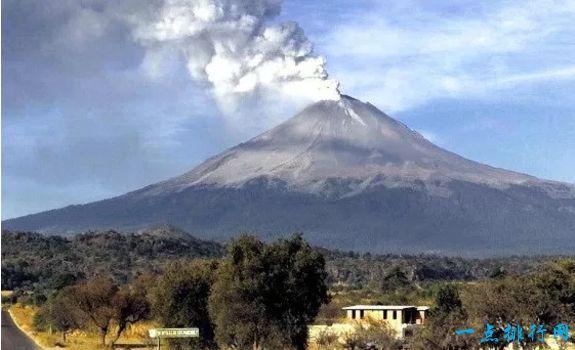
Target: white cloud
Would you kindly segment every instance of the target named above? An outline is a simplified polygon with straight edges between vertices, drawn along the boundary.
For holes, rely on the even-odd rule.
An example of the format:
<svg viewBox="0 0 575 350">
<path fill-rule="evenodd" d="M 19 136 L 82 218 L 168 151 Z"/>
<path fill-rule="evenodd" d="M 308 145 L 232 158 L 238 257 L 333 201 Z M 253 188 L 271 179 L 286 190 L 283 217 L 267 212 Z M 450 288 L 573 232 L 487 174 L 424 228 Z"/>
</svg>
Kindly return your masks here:
<svg viewBox="0 0 575 350">
<path fill-rule="evenodd" d="M 500 79 L 496 80 L 496 83 L 501 84 L 515 84 L 533 82 L 553 80 L 570 80 L 575 79 L 575 66 L 562 68 L 546 70 L 534 72 L 530 72 L 519 74 L 507 76 Z"/>
<path fill-rule="evenodd" d="M 152 76 L 156 75 L 159 67 L 155 58 L 159 50 L 165 51 L 167 47 L 172 48 L 183 56 L 191 79 L 206 83 L 211 89 L 221 109 L 229 114 L 236 113 L 238 106 L 244 104 L 244 99 L 263 94 L 296 95 L 308 101 L 339 98 L 336 81 L 328 79 L 324 58 L 314 55 L 311 43 L 295 22 L 273 23 L 281 8 L 281 0 L 162 0 L 154 6 L 128 14 L 123 14 L 132 29 L 135 39 L 149 51 L 147 63 Z"/>
<path fill-rule="evenodd" d="M 331 70 L 341 83 L 342 92 L 351 92 L 361 98 L 370 100 L 390 112 L 406 110 L 437 98 L 458 97 L 488 98 L 499 95 L 504 90 L 558 80 L 569 82 L 575 80 L 573 60 L 575 56 L 575 25 L 575 1 L 536 0 L 530 1 L 483 2 L 483 8 L 466 11 L 460 7 L 456 13 L 449 13 L 443 9 L 429 8 L 429 3 L 414 1 L 407 6 L 377 5 L 373 8 L 355 13 L 342 24 L 338 25 L 321 43 L 321 51 L 329 57 Z"/>
</svg>

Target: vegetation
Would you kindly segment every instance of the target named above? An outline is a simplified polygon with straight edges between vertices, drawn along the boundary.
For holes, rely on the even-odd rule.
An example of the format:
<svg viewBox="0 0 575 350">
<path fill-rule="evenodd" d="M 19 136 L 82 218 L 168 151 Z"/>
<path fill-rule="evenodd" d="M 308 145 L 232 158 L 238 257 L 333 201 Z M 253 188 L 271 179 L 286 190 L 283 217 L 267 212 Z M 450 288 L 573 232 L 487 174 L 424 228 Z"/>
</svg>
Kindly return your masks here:
<svg viewBox="0 0 575 350">
<path fill-rule="evenodd" d="M 67 238 L 22 232 L 2 231 L 2 285 L 5 290 L 34 290 L 39 293 L 50 290 L 59 289 L 76 281 L 101 275 L 111 276 L 119 283 L 125 283 L 143 274 L 160 272 L 173 261 L 183 259 L 187 260 L 200 257 L 221 257 L 225 248 L 219 243 L 199 240 L 172 227 L 160 230 L 124 234 L 114 231 L 92 232 Z"/>
<path fill-rule="evenodd" d="M 36 233 L 2 231 L 2 285 L 4 289 L 12 290 L 32 303 L 36 301 L 24 296 L 25 292 L 33 292 L 34 296 L 43 299 L 36 302 L 38 304 L 44 301 L 51 290 L 58 290 L 77 281 L 102 275 L 110 276 L 119 284 L 127 283 L 141 275 L 162 273 L 173 261 L 188 261 L 198 258 L 221 258 L 225 252 L 225 246 L 215 242 L 199 240 L 174 227 L 166 226 L 137 233 L 120 233 L 115 231 L 91 232 L 67 238 L 56 236 L 46 236 Z M 552 261 L 553 257 L 516 257 L 493 259 L 469 259 L 428 255 L 374 255 L 367 253 L 332 251 L 321 248 L 315 249 L 325 257 L 328 283 L 333 291 L 375 291 L 377 295 L 395 288 L 400 296 L 405 294 L 401 287 L 411 287 L 438 281 L 471 281 L 522 275 L 532 272 L 543 262 Z"/>
<path fill-rule="evenodd" d="M 480 344 L 480 339 L 475 335 L 456 335 L 455 330 L 469 328 L 469 319 L 462 302 L 459 291 L 458 286 L 451 284 L 446 284 L 439 289 L 436 295 L 434 306 L 431 313 L 427 327 L 414 337 L 413 341 L 412 348 L 416 350 L 421 350 L 428 349 L 433 350 L 437 349 L 454 350 L 472 349 L 477 348 Z"/>
<path fill-rule="evenodd" d="M 81 328 L 82 324 L 84 323 L 77 309 L 72 304 L 68 297 L 65 293 L 59 293 L 59 294 L 49 299 L 39 310 L 34 316 L 33 323 L 34 327 L 38 330 L 51 332 L 60 332 L 62 336 L 62 339 L 65 343 L 67 334 L 72 330 Z"/>
<path fill-rule="evenodd" d="M 210 299 L 210 312 L 216 326 L 216 337 L 220 345 L 241 349 L 250 348 L 256 350 L 260 349 L 281 348 L 305 349 L 307 345 L 308 326 L 318 313 L 320 306 L 328 301 L 325 266 L 325 262 L 322 255 L 315 251 L 299 236 L 267 245 L 250 236 L 244 236 L 231 243 L 227 254 L 218 270 Z"/>
<path fill-rule="evenodd" d="M 201 338 L 171 341 L 170 348 L 235 349 L 306 349 L 308 345 L 308 324 L 329 324 L 341 321 L 341 307 L 353 304 L 396 304 L 433 306 L 426 324 L 405 340 L 398 341 L 389 329 L 380 324 L 362 325 L 343 337 L 325 331 L 315 338 L 318 349 L 410 349 L 417 350 L 502 349 L 506 343 L 480 343 L 485 323 L 494 325 L 494 336 L 501 339 L 507 326 L 520 327 L 524 337 L 519 342 L 523 348 L 534 348 L 542 344 L 527 336 L 533 324 L 544 326 L 550 336 L 554 325 L 575 320 L 575 260 L 568 258 L 515 258 L 481 260 L 430 256 L 408 256 L 347 253 L 310 247 L 300 235 L 267 244 L 251 236 L 242 236 L 226 245 L 198 240 L 186 234 L 170 231 L 121 235 L 115 232 L 90 233 L 67 239 L 34 234 L 2 232 L 2 285 L 16 289 L 11 295 L 3 294 L 3 302 L 35 305 L 34 328 L 38 331 L 57 334 L 67 346 L 78 331 L 98 334 L 100 346 L 115 344 L 127 332 L 143 322 L 151 322 L 160 327 L 200 327 Z M 473 328 L 476 333 L 457 335 L 454 330 Z"/>
<path fill-rule="evenodd" d="M 61 332 L 54 329 L 50 334 L 50 327 L 43 328 L 39 328 L 34 324 L 37 320 L 37 316 L 41 311 L 42 307 L 17 303 L 9 306 L 4 306 L 5 310 L 9 308 L 10 313 L 17 324 L 40 345 L 45 348 L 64 348 L 70 350 L 91 350 L 102 349 L 100 337 L 97 331 L 88 325 L 81 328 L 74 328 L 67 332 L 65 342 Z M 152 321 L 145 321 L 130 326 L 122 335 L 118 342 L 123 344 L 140 343 L 140 344 L 149 342 L 148 329 L 158 326 Z M 113 335 L 115 328 L 115 324 L 109 332 Z"/>
<path fill-rule="evenodd" d="M 544 265 L 537 271 L 529 275 L 508 277 L 458 286 L 450 284 L 443 287 L 437 294 L 435 303 L 428 325 L 411 346 L 414 349 L 477 349 L 481 348 L 502 349 L 508 344 L 503 338 L 505 327 L 521 328 L 522 339 L 516 341 L 525 349 L 542 347 L 540 341 L 529 336 L 530 328 L 533 324 L 542 325 L 547 334 L 553 335 L 553 328 L 556 324 L 573 322 L 575 314 L 575 259 L 561 259 Z M 499 338 L 498 342 L 479 343 L 486 324 L 492 325 L 494 330 L 493 337 Z M 472 335 L 455 335 L 455 329 L 474 328 L 480 332 Z"/>
<path fill-rule="evenodd" d="M 123 333 L 129 326 L 148 319 L 150 316 L 150 306 L 146 297 L 146 290 L 137 285 L 126 285 L 118 289 L 112 299 L 113 318 L 117 325 L 115 336 L 111 343 L 115 344 Z M 147 285 L 142 285 L 143 287 L 147 287 Z"/>
<path fill-rule="evenodd" d="M 51 290 L 50 295 L 36 314 L 34 323 L 37 330 L 49 330 L 62 332 L 62 338 L 66 340 L 66 334 L 75 329 L 96 329 L 100 333 L 100 346 L 113 345 L 128 326 L 152 317 L 163 327 L 187 327 L 191 325 L 200 328 L 201 339 L 191 342 L 202 348 L 214 348 L 218 345 L 241 349 L 248 347 L 252 349 L 282 348 L 305 349 L 307 345 L 307 325 L 313 321 L 321 306 L 329 300 L 324 258 L 318 251 L 311 248 L 299 235 L 267 245 L 251 236 L 244 236 L 230 243 L 226 254 L 219 260 L 185 260 L 169 263 L 161 274 L 143 274 L 126 284 L 121 285 L 109 277 L 98 276 L 82 280 L 58 290 Z M 184 344 L 175 340 L 171 345 L 177 349 Z M 111 333 L 112 339 L 107 341 Z"/>
<path fill-rule="evenodd" d="M 403 347 L 403 343 L 395 337 L 394 331 L 388 328 L 386 323 L 373 321 L 355 325 L 354 331 L 346 334 L 343 339 L 343 348 L 348 350 L 365 349 L 401 350 Z"/>
<path fill-rule="evenodd" d="M 91 326 L 99 330 L 101 346 L 106 345 L 106 338 L 114 323 L 115 331 L 111 344 L 116 342 L 129 325 L 148 319 L 150 315 L 150 306 L 142 289 L 137 288 L 133 285 L 126 285 L 119 287 L 109 278 L 100 277 L 84 281 L 72 286 L 68 286 L 59 291 L 55 296 L 44 303 L 34 317 L 34 325 L 36 329 L 41 330 L 58 331 L 62 333 L 62 339 L 66 342 L 66 334 L 70 331 L 76 329 L 87 329 Z"/>
<path fill-rule="evenodd" d="M 330 283 L 335 289 L 370 290 L 386 291 L 405 285 L 406 280 L 411 285 L 437 281 L 472 281 L 490 279 L 503 276 L 518 276 L 533 272 L 542 264 L 553 260 L 558 257 L 543 256 L 539 257 L 530 256 L 524 257 L 520 256 L 510 257 L 477 259 L 431 255 L 402 255 L 386 254 L 378 255 L 367 253 L 332 251 L 324 249 L 320 249 L 326 260 Z"/>
<path fill-rule="evenodd" d="M 191 344 L 198 342 L 200 347 L 209 348 L 215 347 L 214 325 L 208 312 L 208 299 L 210 295 L 216 269 L 218 265 L 217 261 L 198 260 L 187 263 L 176 262 L 170 265 L 155 283 L 155 287 L 151 289 L 151 301 L 154 315 L 161 325 L 174 328 L 194 326 L 198 328 L 202 337 L 198 340 L 191 339 Z M 179 346 L 181 342 L 177 342 L 174 346 Z"/>
<path fill-rule="evenodd" d="M 326 349 L 334 349 L 339 343 L 339 336 L 331 331 L 327 330 L 321 330 L 314 340 L 316 344 L 320 350 Z"/>
</svg>

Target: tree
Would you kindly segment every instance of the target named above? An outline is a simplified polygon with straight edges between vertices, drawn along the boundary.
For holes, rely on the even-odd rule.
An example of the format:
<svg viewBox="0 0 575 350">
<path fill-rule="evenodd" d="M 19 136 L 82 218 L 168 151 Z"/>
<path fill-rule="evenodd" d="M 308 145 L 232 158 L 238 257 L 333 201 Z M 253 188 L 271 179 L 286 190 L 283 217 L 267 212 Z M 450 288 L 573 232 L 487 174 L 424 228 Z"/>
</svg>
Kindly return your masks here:
<svg viewBox="0 0 575 350">
<path fill-rule="evenodd" d="M 150 311 L 150 307 L 146 297 L 146 289 L 136 285 L 125 285 L 120 289 L 111 279 L 102 277 L 85 281 L 78 284 L 63 288 L 54 298 L 50 298 L 38 312 L 36 318 L 35 323 L 38 328 L 62 331 L 64 340 L 68 331 L 72 329 L 85 327 L 87 323 L 91 323 L 100 330 L 101 345 L 106 345 L 106 337 L 113 321 L 118 326 L 111 344 L 116 342 L 129 325 L 148 318 Z"/>
<path fill-rule="evenodd" d="M 553 324 L 561 323 L 567 320 L 575 318 L 575 259 L 561 259 L 545 265 L 545 268 L 532 276 L 528 277 L 528 281 L 523 284 L 530 286 L 531 294 L 531 308 L 534 319 L 538 320 L 542 323 Z"/>
<path fill-rule="evenodd" d="M 266 297 L 270 315 L 278 318 L 277 322 L 287 338 L 288 342 L 296 349 L 306 349 L 308 333 L 308 324 L 312 323 L 322 305 L 329 303 L 328 289 L 326 284 L 327 274 L 325 267 L 325 261 L 322 255 L 310 247 L 303 239 L 301 235 L 296 235 L 289 239 L 283 239 L 269 245 L 265 251 L 265 258 L 269 271 L 268 293 Z"/>
<path fill-rule="evenodd" d="M 260 349 L 267 335 L 266 333 L 273 325 L 270 321 L 265 309 L 266 303 L 264 290 L 268 288 L 265 277 L 266 268 L 263 256 L 264 244 L 251 236 L 243 236 L 229 244 L 228 251 L 217 271 L 211 294 L 209 298 L 209 312 L 216 327 L 215 334 L 218 344 L 228 346 L 237 349 Z"/>
<path fill-rule="evenodd" d="M 63 341 L 65 342 L 67 333 L 72 330 L 81 328 L 83 324 L 83 320 L 75 309 L 71 305 L 70 301 L 66 293 L 60 293 L 49 299 L 39 310 L 34 317 L 34 327 L 38 330 L 47 330 L 61 332 Z"/>
<path fill-rule="evenodd" d="M 213 325 L 208 312 L 208 299 L 211 290 L 217 262 L 212 260 L 195 260 L 190 263 L 174 263 L 167 268 L 157 282 L 157 286 L 153 289 L 151 297 L 154 314 L 162 325 L 169 327 L 199 327 L 200 335 L 199 343 L 202 347 L 211 348 L 215 346 Z"/>
<path fill-rule="evenodd" d="M 456 286 L 452 284 L 448 284 L 439 289 L 436 298 L 436 305 L 433 311 L 436 319 L 439 320 L 447 318 L 451 315 L 454 315 L 463 317 L 464 315 L 463 305 L 459 295 L 459 292 Z"/>
<path fill-rule="evenodd" d="M 146 298 L 145 290 L 131 285 L 126 285 L 117 291 L 112 300 L 111 305 L 113 312 L 113 319 L 115 320 L 118 327 L 114 338 L 110 344 L 114 344 L 119 339 L 121 335 L 126 329 L 128 325 L 137 323 L 148 318 L 150 313 L 150 306 Z"/>
<path fill-rule="evenodd" d="M 507 273 L 503 266 L 498 266 L 494 268 L 489 272 L 489 278 L 494 279 L 501 279 L 507 276 Z"/>
<path fill-rule="evenodd" d="M 231 242 L 217 274 L 209 301 L 212 318 L 216 327 L 216 337 L 219 344 L 239 349 L 286 348 L 305 349 L 307 341 L 307 326 L 317 314 L 321 305 L 330 300 L 327 293 L 325 263 L 323 256 L 315 251 L 304 241 L 299 234 L 287 240 L 282 240 L 268 246 L 251 236 L 244 236 Z"/>
<path fill-rule="evenodd" d="M 106 346 L 106 336 L 112 320 L 114 319 L 115 311 L 112 305 L 112 301 L 118 289 L 110 278 L 98 277 L 64 289 L 72 304 L 90 320 L 100 331 L 101 345 Z"/>
<path fill-rule="evenodd" d="M 453 350 L 476 349 L 480 343 L 477 334 L 469 335 L 456 335 L 454 330 L 469 328 L 468 319 L 467 314 L 460 297 L 458 288 L 452 284 L 448 284 L 441 287 L 436 295 L 435 306 L 430 312 L 430 316 L 426 323 L 425 329 L 414 337 L 413 343 L 410 347 L 416 350 Z"/>
<path fill-rule="evenodd" d="M 392 291 L 399 289 L 408 287 L 410 285 L 410 281 L 407 275 L 400 267 L 396 266 L 383 277 L 382 289 Z"/>
</svg>

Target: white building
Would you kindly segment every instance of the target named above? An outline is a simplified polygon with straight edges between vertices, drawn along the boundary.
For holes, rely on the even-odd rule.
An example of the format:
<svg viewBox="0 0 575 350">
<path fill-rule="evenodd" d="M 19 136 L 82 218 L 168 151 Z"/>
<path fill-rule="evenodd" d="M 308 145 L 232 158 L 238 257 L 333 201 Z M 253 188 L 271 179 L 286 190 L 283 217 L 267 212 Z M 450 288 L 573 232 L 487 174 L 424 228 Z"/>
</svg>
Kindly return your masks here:
<svg viewBox="0 0 575 350">
<path fill-rule="evenodd" d="M 353 305 L 355 306 L 344 307 L 346 314 L 346 319 L 351 320 L 358 321 L 370 319 L 376 321 L 383 321 L 388 325 L 390 329 L 395 330 L 399 337 L 404 337 L 411 327 L 424 324 L 426 319 L 429 308 L 428 306 L 415 306 L 393 305 Z"/>
</svg>

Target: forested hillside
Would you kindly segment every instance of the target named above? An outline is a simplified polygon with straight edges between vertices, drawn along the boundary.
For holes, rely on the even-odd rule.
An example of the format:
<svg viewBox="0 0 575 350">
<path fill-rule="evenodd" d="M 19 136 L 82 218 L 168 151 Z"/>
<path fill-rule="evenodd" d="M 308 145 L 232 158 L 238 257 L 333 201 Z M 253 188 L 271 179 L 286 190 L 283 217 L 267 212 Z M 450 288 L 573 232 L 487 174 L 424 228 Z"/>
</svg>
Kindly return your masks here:
<svg viewBox="0 0 575 350">
<path fill-rule="evenodd" d="M 2 289 L 42 287 L 57 289 L 62 286 L 76 280 L 103 274 L 112 276 L 120 282 L 125 282 L 139 274 L 160 272 L 168 262 L 180 259 L 219 257 L 223 254 L 223 246 L 215 242 L 203 241 L 171 228 L 161 228 L 138 233 L 125 234 L 113 231 L 87 233 L 68 238 L 56 236 L 46 236 L 36 233 L 2 231 Z"/>
<path fill-rule="evenodd" d="M 2 231 L 2 288 L 27 290 L 56 289 L 75 281 L 100 275 L 111 275 L 121 284 L 141 274 L 161 272 L 169 262 L 176 260 L 188 260 L 200 257 L 204 258 L 221 257 L 225 249 L 224 244 L 200 240 L 172 226 L 160 226 L 136 233 L 122 233 L 114 231 L 91 232 L 68 238 L 57 236 L 46 236 L 36 233 Z M 379 289 L 388 284 L 403 280 L 408 283 L 443 280 L 474 280 L 507 275 L 519 275 L 532 271 L 546 259 L 511 258 L 499 259 L 468 259 L 427 255 L 376 255 L 326 250 L 322 248 L 316 248 L 325 256 L 327 264 L 328 282 L 333 286 L 349 289 Z"/>
</svg>

